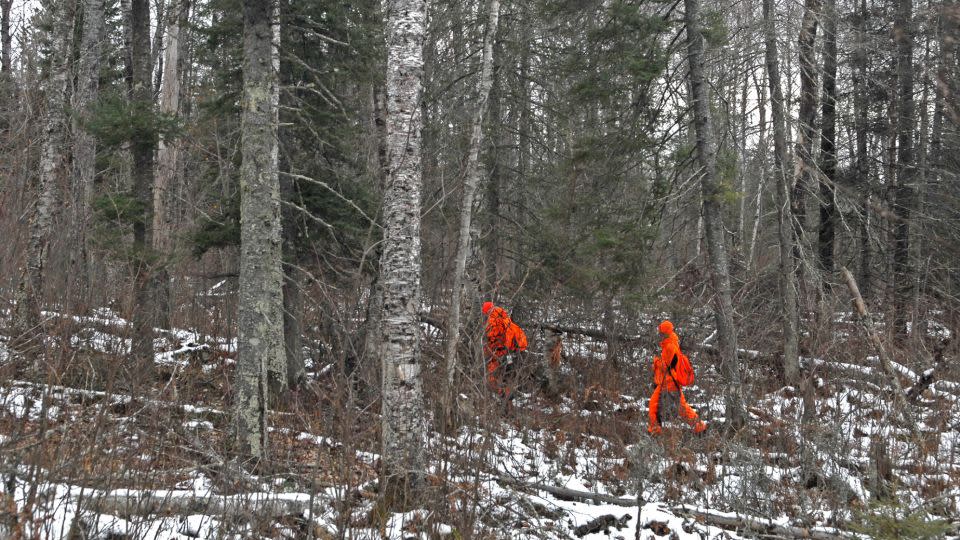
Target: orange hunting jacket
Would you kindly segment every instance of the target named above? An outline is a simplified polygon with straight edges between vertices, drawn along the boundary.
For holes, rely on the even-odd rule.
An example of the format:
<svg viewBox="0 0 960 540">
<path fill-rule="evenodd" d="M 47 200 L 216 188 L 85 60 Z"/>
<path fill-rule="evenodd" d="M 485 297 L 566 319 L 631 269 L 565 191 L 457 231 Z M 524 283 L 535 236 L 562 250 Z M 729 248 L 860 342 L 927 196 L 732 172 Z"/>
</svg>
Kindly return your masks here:
<svg viewBox="0 0 960 540">
<path fill-rule="evenodd" d="M 676 392 L 678 387 L 672 376 L 668 375 L 668 368 L 680 352 L 679 339 L 676 333 L 671 332 L 660 343 L 662 351 L 660 356 L 654 356 L 653 366 L 654 374 L 654 381 L 657 386 L 665 385 L 665 389 L 672 392 Z"/>
</svg>

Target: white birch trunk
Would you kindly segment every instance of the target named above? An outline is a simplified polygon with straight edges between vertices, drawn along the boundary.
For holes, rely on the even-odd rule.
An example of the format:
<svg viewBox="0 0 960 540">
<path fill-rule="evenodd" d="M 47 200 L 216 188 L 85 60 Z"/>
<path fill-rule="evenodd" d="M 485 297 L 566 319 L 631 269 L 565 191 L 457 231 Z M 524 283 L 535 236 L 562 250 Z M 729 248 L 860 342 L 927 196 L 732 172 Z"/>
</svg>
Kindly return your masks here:
<svg viewBox="0 0 960 540">
<path fill-rule="evenodd" d="M 59 203 L 59 179 L 65 173 L 66 161 L 66 111 L 69 75 L 67 70 L 72 22 L 66 17 L 69 12 L 63 2 L 50 4 L 48 16 L 53 18 L 51 33 L 52 48 L 50 74 L 46 91 L 46 103 L 47 115 L 44 128 L 44 135 L 40 153 L 38 198 L 31 224 L 25 266 L 23 270 L 17 292 L 13 324 L 17 345 L 25 350 L 38 344 L 31 343 L 33 336 L 42 335 L 40 315 L 44 286 L 44 273 L 49 253 L 48 249 L 53 227 L 53 218 Z"/>
<path fill-rule="evenodd" d="M 421 254 L 420 215 L 422 172 L 421 166 L 423 50 L 426 28 L 426 0 L 391 0 L 386 7 L 387 51 L 387 151 L 388 177 L 383 209 L 385 235 L 381 260 L 382 306 L 381 345 L 383 381 L 382 406 L 382 492 L 388 505 L 399 503 L 417 487 L 425 464 L 424 450 L 426 422 L 422 393 L 419 329 Z"/>
<path fill-rule="evenodd" d="M 270 382 L 275 386 L 285 382 L 285 372 L 278 373 L 278 368 L 285 366 L 281 253 L 280 191 L 278 169 L 278 55 L 274 24 L 276 1 L 244 0 L 244 88 L 242 105 L 241 227 L 241 240 L 239 296 L 238 361 L 237 368 L 235 426 L 239 453 L 254 459 L 264 459 L 267 454 L 266 411 Z"/>
<path fill-rule="evenodd" d="M 449 315 L 446 349 L 447 383 L 447 393 L 445 406 L 449 407 L 453 403 L 450 399 L 457 369 L 457 351 L 459 342 L 461 321 L 461 303 L 463 295 L 467 259 L 470 252 L 471 228 L 474 200 L 480 181 L 479 156 L 483 141 L 483 122 L 486 114 L 492 82 L 493 62 L 493 48 L 498 25 L 500 4 L 499 0 L 490 0 L 488 7 L 488 18 L 487 31 L 484 40 L 478 104 L 474 118 L 465 176 L 453 280 L 453 290 Z"/>
</svg>

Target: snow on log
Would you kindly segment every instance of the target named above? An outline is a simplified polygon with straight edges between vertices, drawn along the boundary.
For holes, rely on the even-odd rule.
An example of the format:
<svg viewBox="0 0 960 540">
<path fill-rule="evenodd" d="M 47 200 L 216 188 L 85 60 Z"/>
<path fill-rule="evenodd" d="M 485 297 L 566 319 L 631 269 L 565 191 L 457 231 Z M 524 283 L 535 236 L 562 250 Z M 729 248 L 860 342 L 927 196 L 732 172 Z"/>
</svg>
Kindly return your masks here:
<svg viewBox="0 0 960 540">
<path fill-rule="evenodd" d="M 838 540 L 861 539 L 859 535 L 844 532 L 834 528 L 814 527 L 809 528 L 778 523 L 768 519 L 738 514 L 707 510 L 689 505 L 682 505 L 671 510 L 676 514 L 693 517 L 705 524 L 729 529 L 750 530 L 766 534 L 790 538 L 808 538 L 816 540 Z M 547 492 L 559 499 L 598 504 L 608 504 L 626 507 L 637 507 L 637 499 L 618 498 L 613 496 L 576 490 L 543 484 L 526 482 L 507 477 L 500 477 L 496 480 L 502 484 L 515 486 Z"/>
<path fill-rule="evenodd" d="M 121 517 L 156 515 L 197 515 L 237 517 L 278 517 L 292 515 L 301 515 L 312 510 L 318 510 L 324 500 L 317 497 L 312 498 L 306 494 L 292 494 L 282 495 L 262 493 L 254 493 L 234 495 L 198 495 L 193 493 L 179 494 L 175 492 L 150 492 L 130 491 L 88 496 L 78 502 L 84 511 Z"/>
<path fill-rule="evenodd" d="M 834 528 L 814 527 L 808 528 L 777 523 L 769 519 L 747 516 L 740 514 L 712 511 L 689 505 L 683 505 L 674 509 L 675 513 L 688 515 L 702 521 L 706 524 L 729 529 L 741 530 L 745 529 L 765 534 L 793 538 L 808 538 L 816 540 L 836 540 L 859 539 L 865 537 L 852 533 L 847 533 Z"/>
</svg>

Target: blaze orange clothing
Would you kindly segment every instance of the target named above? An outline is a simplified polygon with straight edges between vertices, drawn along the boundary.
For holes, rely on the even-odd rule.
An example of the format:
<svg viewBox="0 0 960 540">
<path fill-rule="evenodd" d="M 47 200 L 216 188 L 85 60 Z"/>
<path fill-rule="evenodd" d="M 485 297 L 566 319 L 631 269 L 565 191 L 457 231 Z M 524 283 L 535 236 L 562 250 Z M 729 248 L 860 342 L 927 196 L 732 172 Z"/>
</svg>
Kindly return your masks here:
<svg viewBox="0 0 960 540">
<path fill-rule="evenodd" d="M 654 356 L 654 383 L 659 386 L 666 382 L 668 391 L 677 391 L 678 389 L 676 382 L 668 372 L 668 368 L 680 353 L 679 338 L 672 330 L 671 324 L 671 330 L 660 343 L 662 351 L 660 357 Z"/>
<path fill-rule="evenodd" d="M 653 364 L 654 382 L 658 388 L 662 386 L 667 390 L 671 392 L 675 392 L 679 390 L 679 388 L 672 374 L 668 373 L 669 364 L 663 360 L 661 356 L 654 356 Z"/>
<path fill-rule="evenodd" d="M 501 358 L 509 352 L 506 341 L 506 334 L 508 325 L 510 321 L 509 316 L 505 310 L 499 307 L 495 307 L 490 310 L 486 327 L 486 333 L 487 341 L 485 347 L 485 352 L 487 356 L 495 358 Z"/>
<path fill-rule="evenodd" d="M 700 421 L 698 415 L 694 409 L 688 404 L 682 391 L 678 391 L 664 390 L 663 386 L 658 385 L 651 396 L 649 404 L 649 426 L 648 431 L 652 433 L 659 433 L 662 424 L 661 419 L 661 397 L 665 400 L 677 401 L 677 411 L 680 417 L 693 427 L 697 434 L 706 428 L 706 424 Z"/>
<path fill-rule="evenodd" d="M 509 353 L 517 350 L 515 343 L 508 343 L 507 337 L 508 329 L 512 322 L 506 311 L 500 307 L 493 307 L 491 303 L 490 309 L 485 309 L 485 313 L 489 313 L 485 332 L 487 340 L 483 350 L 487 359 L 487 381 L 490 388 L 501 396 L 509 397 L 511 388 L 503 383 L 505 376 L 505 369 L 500 369 L 503 363 L 502 359 Z"/>
<path fill-rule="evenodd" d="M 679 415 L 689 424 L 694 427 L 694 431 L 698 433 L 706 429 L 706 424 L 699 420 L 697 413 L 686 401 L 681 389 L 677 384 L 669 370 L 670 366 L 681 352 L 678 337 L 669 321 L 665 321 L 659 325 L 659 331 L 666 336 L 661 342 L 661 354 L 654 357 L 653 363 L 654 381 L 656 387 L 650 399 L 649 406 L 649 432 L 655 434 L 660 432 L 661 427 L 661 397 L 666 397 L 672 401 L 676 400 Z"/>
</svg>

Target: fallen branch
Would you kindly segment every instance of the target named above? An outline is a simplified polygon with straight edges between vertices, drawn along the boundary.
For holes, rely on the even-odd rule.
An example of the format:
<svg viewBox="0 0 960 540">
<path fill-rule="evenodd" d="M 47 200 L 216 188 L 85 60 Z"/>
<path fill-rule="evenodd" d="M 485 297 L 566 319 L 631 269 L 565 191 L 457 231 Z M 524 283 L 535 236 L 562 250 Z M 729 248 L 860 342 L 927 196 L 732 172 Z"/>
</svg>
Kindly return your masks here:
<svg viewBox="0 0 960 540">
<path fill-rule="evenodd" d="M 553 495 L 560 500 L 575 501 L 593 504 L 609 504 L 626 507 L 637 507 L 636 499 L 627 499 L 601 494 L 581 491 L 538 483 L 532 483 L 501 476 L 496 480 L 502 484 L 513 485 L 528 488 L 534 490 L 544 491 Z"/>
<path fill-rule="evenodd" d="M 910 418 L 908 405 L 905 399 L 905 394 L 899 379 L 899 375 L 893 367 L 876 330 L 871 316 L 860 293 L 855 278 L 845 266 L 841 268 L 849 289 L 853 297 L 852 302 L 860 317 L 860 321 L 870 340 L 876 349 L 880 360 L 881 366 L 888 376 L 895 388 L 894 398 L 901 415 L 906 424 L 915 432 L 916 428 L 915 422 Z"/>
<path fill-rule="evenodd" d="M 738 530 L 746 529 L 760 533 L 792 538 L 808 538 L 816 540 L 837 540 L 858 539 L 863 537 L 853 533 L 845 533 L 839 530 L 832 528 L 815 527 L 809 528 L 779 524 L 767 519 L 735 514 L 714 512 L 688 505 L 683 505 L 672 510 L 676 513 L 684 514 L 698 519 L 709 525 Z"/>
<path fill-rule="evenodd" d="M 672 509 L 675 514 L 687 515 L 701 520 L 707 524 L 725 528 L 745 529 L 790 538 L 810 538 L 816 540 L 841 540 L 858 539 L 862 537 L 852 533 L 845 533 L 837 529 L 817 527 L 809 528 L 779 524 L 767 519 L 737 514 L 728 514 L 708 511 L 690 505 L 683 505 Z M 524 487 L 549 493 L 561 500 L 568 500 L 596 504 L 608 504 L 625 507 L 637 507 L 637 500 L 581 491 L 538 483 L 530 483 L 507 477 L 500 477 L 496 480 L 502 484 Z"/>
<path fill-rule="evenodd" d="M 564 334 L 575 334 L 590 337 L 602 341 L 606 341 L 611 338 L 622 343 L 633 344 L 640 344 L 649 348 L 653 346 L 652 340 L 644 336 L 617 334 L 609 334 L 601 330 L 531 321 L 518 321 L 517 319 L 516 323 L 523 328 L 534 328 L 553 331 L 554 332 Z M 444 332 L 446 331 L 446 324 L 442 320 L 427 314 L 421 313 L 420 318 L 421 322 L 427 323 Z"/>
<path fill-rule="evenodd" d="M 174 492 L 159 493 L 145 492 L 128 493 L 93 495 L 78 501 L 82 511 L 115 516 L 125 518 L 135 516 L 158 515 L 200 515 L 224 517 L 277 517 L 291 515 L 300 515 L 310 510 L 318 510 L 322 500 L 306 496 L 282 498 L 274 494 L 258 493 L 224 496 L 218 495 L 200 496 L 193 494 L 178 495 Z"/>
</svg>

